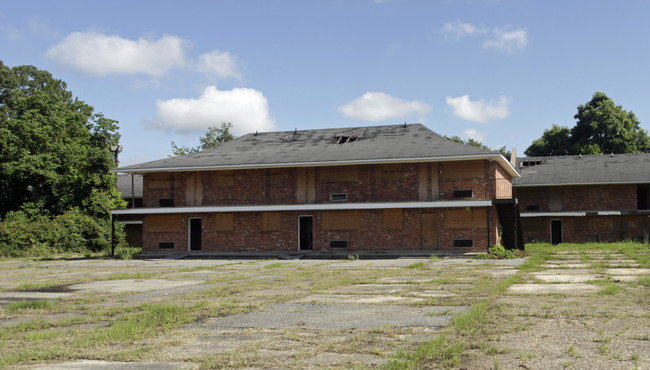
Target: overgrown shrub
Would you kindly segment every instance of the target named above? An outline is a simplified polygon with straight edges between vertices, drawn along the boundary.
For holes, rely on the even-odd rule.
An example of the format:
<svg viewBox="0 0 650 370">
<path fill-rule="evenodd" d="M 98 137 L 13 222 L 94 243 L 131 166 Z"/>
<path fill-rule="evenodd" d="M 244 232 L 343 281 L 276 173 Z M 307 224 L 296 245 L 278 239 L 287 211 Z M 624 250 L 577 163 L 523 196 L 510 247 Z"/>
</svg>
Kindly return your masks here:
<svg viewBox="0 0 650 370">
<path fill-rule="evenodd" d="M 46 215 L 34 214 L 28 211 L 21 211 L 9 212 L 0 224 L 0 256 L 7 257 L 34 256 L 47 256 L 58 253 L 75 253 L 98 252 L 110 250 L 111 236 L 111 224 L 110 220 L 92 217 L 83 213 L 77 209 L 73 209 L 59 216 L 52 218 Z M 124 244 L 124 234 L 122 225 L 116 224 L 116 244 L 120 245 Z"/>
</svg>

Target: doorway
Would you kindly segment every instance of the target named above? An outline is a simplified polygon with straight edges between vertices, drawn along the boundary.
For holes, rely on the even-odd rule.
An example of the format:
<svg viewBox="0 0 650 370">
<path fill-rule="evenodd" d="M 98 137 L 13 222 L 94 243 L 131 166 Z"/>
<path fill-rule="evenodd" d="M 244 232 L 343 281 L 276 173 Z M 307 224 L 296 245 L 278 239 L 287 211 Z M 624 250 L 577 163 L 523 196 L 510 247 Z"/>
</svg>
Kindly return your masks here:
<svg viewBox="0 0 650 370">
<path fill-rule="evenodd" d="M 299 216 L 299 231 L 298 229 L 299 237 L 299 250 L 313 250 L 313 216 Z"/>
<path fill-rule="evenodd" d="M 551 220 L 550 222 L 551 234 L 551 244 L 556 245 L 562 243 L 562 221 L 560 220 Z"/>
<path fill-rule="evenodd" d="M 189 225 L 188 229 L 189 231 L 188 240 L 189 244 L 187 249 L 191 251 L 196 251 L 201 250 L 202 232 L 202 218 L 189 218 L 188 221 Z"/>
<path fill-rule="evenodd" d="M 419 216 L 421 217 L 420 223 L 421 231 L 421 245 L 422 249 L 426 249 L 431 250 L 438 249 L 437 240 L 437 228 L 438 224 L 437 219 L 438 213 L 423 213 Z"/>
</svg>

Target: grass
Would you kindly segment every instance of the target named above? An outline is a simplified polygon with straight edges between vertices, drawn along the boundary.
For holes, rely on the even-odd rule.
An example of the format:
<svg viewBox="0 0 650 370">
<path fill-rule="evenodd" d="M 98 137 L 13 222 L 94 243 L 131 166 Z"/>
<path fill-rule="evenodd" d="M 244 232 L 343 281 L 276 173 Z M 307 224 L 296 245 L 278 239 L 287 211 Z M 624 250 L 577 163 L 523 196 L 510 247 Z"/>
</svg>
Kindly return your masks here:
<svg viewBox="0 0 650 370">
<path fill-rule="evenodd" d="M 45 300 L 32 300 L 30 301 L 23 301 L 13 302 L 6 306 L 5 310 L 10 313 L 15 313 L 30 310 L 30 311 L 51 309 L 59 303 L 55 301 Z"/>
</svg>

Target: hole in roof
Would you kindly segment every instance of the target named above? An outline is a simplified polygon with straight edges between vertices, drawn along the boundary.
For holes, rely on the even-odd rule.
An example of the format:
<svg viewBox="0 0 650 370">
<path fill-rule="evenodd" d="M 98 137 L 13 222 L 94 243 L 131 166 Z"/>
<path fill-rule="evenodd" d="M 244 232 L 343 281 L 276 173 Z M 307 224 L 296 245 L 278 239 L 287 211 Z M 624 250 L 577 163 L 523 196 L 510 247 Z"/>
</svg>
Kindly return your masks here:
<svg viewBox="0 0 650 370">
<path fill-rule="evenodd" d="M 357 141 L 358 137 L 356 136 L 344 136 L 340 135 L 342 136 L 336 136 L 335 139 L 337 144 L 341 144 L 348 143 L 352 142 Z"/>
</svg>

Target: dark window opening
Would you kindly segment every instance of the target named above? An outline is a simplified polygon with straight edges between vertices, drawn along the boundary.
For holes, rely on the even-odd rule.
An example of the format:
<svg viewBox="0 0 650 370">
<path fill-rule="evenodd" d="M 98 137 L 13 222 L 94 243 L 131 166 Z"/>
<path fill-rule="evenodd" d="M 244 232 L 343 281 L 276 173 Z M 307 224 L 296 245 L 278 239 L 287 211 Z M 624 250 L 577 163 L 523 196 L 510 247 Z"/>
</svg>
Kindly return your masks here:
<svg viewBox="0 0 650 370">
<path fill-rule="evenodd" d="M 333 249 L 347 249 L 348 247 L 348 241 L 336 240 L 331 240 L 330 243 L 330 248 Z"/>
<path fill-rule="evenodd" d="M 526 208 L 527 211 L 540 211 L 540 209 L 541 209 L 539 205 L 528 205 Z"/>
<path fill-rule="evenodd" d="M 524 161 L 522 162 L 522 166 L 526 167 L 531 166 L 540 165 L 542 161 L 540 160 L 531 160 L 529 161 Z"/>
<path fill-rule="evenodd" d="M 162 207 L 172 207 L 174 206 L 174 202 L 173 198 L 163 198 L 159 199 L 159 206 Z"/>
<path fill-rule="evenodd" d="M 346 193 L 331 193 L 330 196 L 330 201 L 337 202 L 349 201 L 348 200 L 348 194 Z"/>
<path fill-rule="evenodd" d="M 335 137 L 337 145 L 338 144 L 342 144 L 356 141 L 359 138 L 355 136 L 337 136 Z"/>
<path fill-rule="evenodd" d="M 563 238 L 562 237 L 562 221 L 560 220 L 551 220 L 550 222 L 551 234 L 551 244 L 555 245 L 558 244 L 562 243 Z"/>
<path fill-rule="evenodd" d="M 174 249 L 174 242 L 160 242 L 159 245 L 159 249 Z"/>
<path fill-rule="evenodd" d="M 453 197 L 456 198 L 469 198 L 473 197 L 473 191 L 471 190 L 454 190 L 453 193 Z"/>
<path fill-rule="evenodd" d="M 650 209 L 650 184 L 638 184 L 637 187 L 637 210 L 646 210 Z"/>
<path fill-rule="evenodd" d="M 455 239 L 454 242 L 454 247 L 473 247 L 473 240 L 471 239 Z"/>
</svg>

